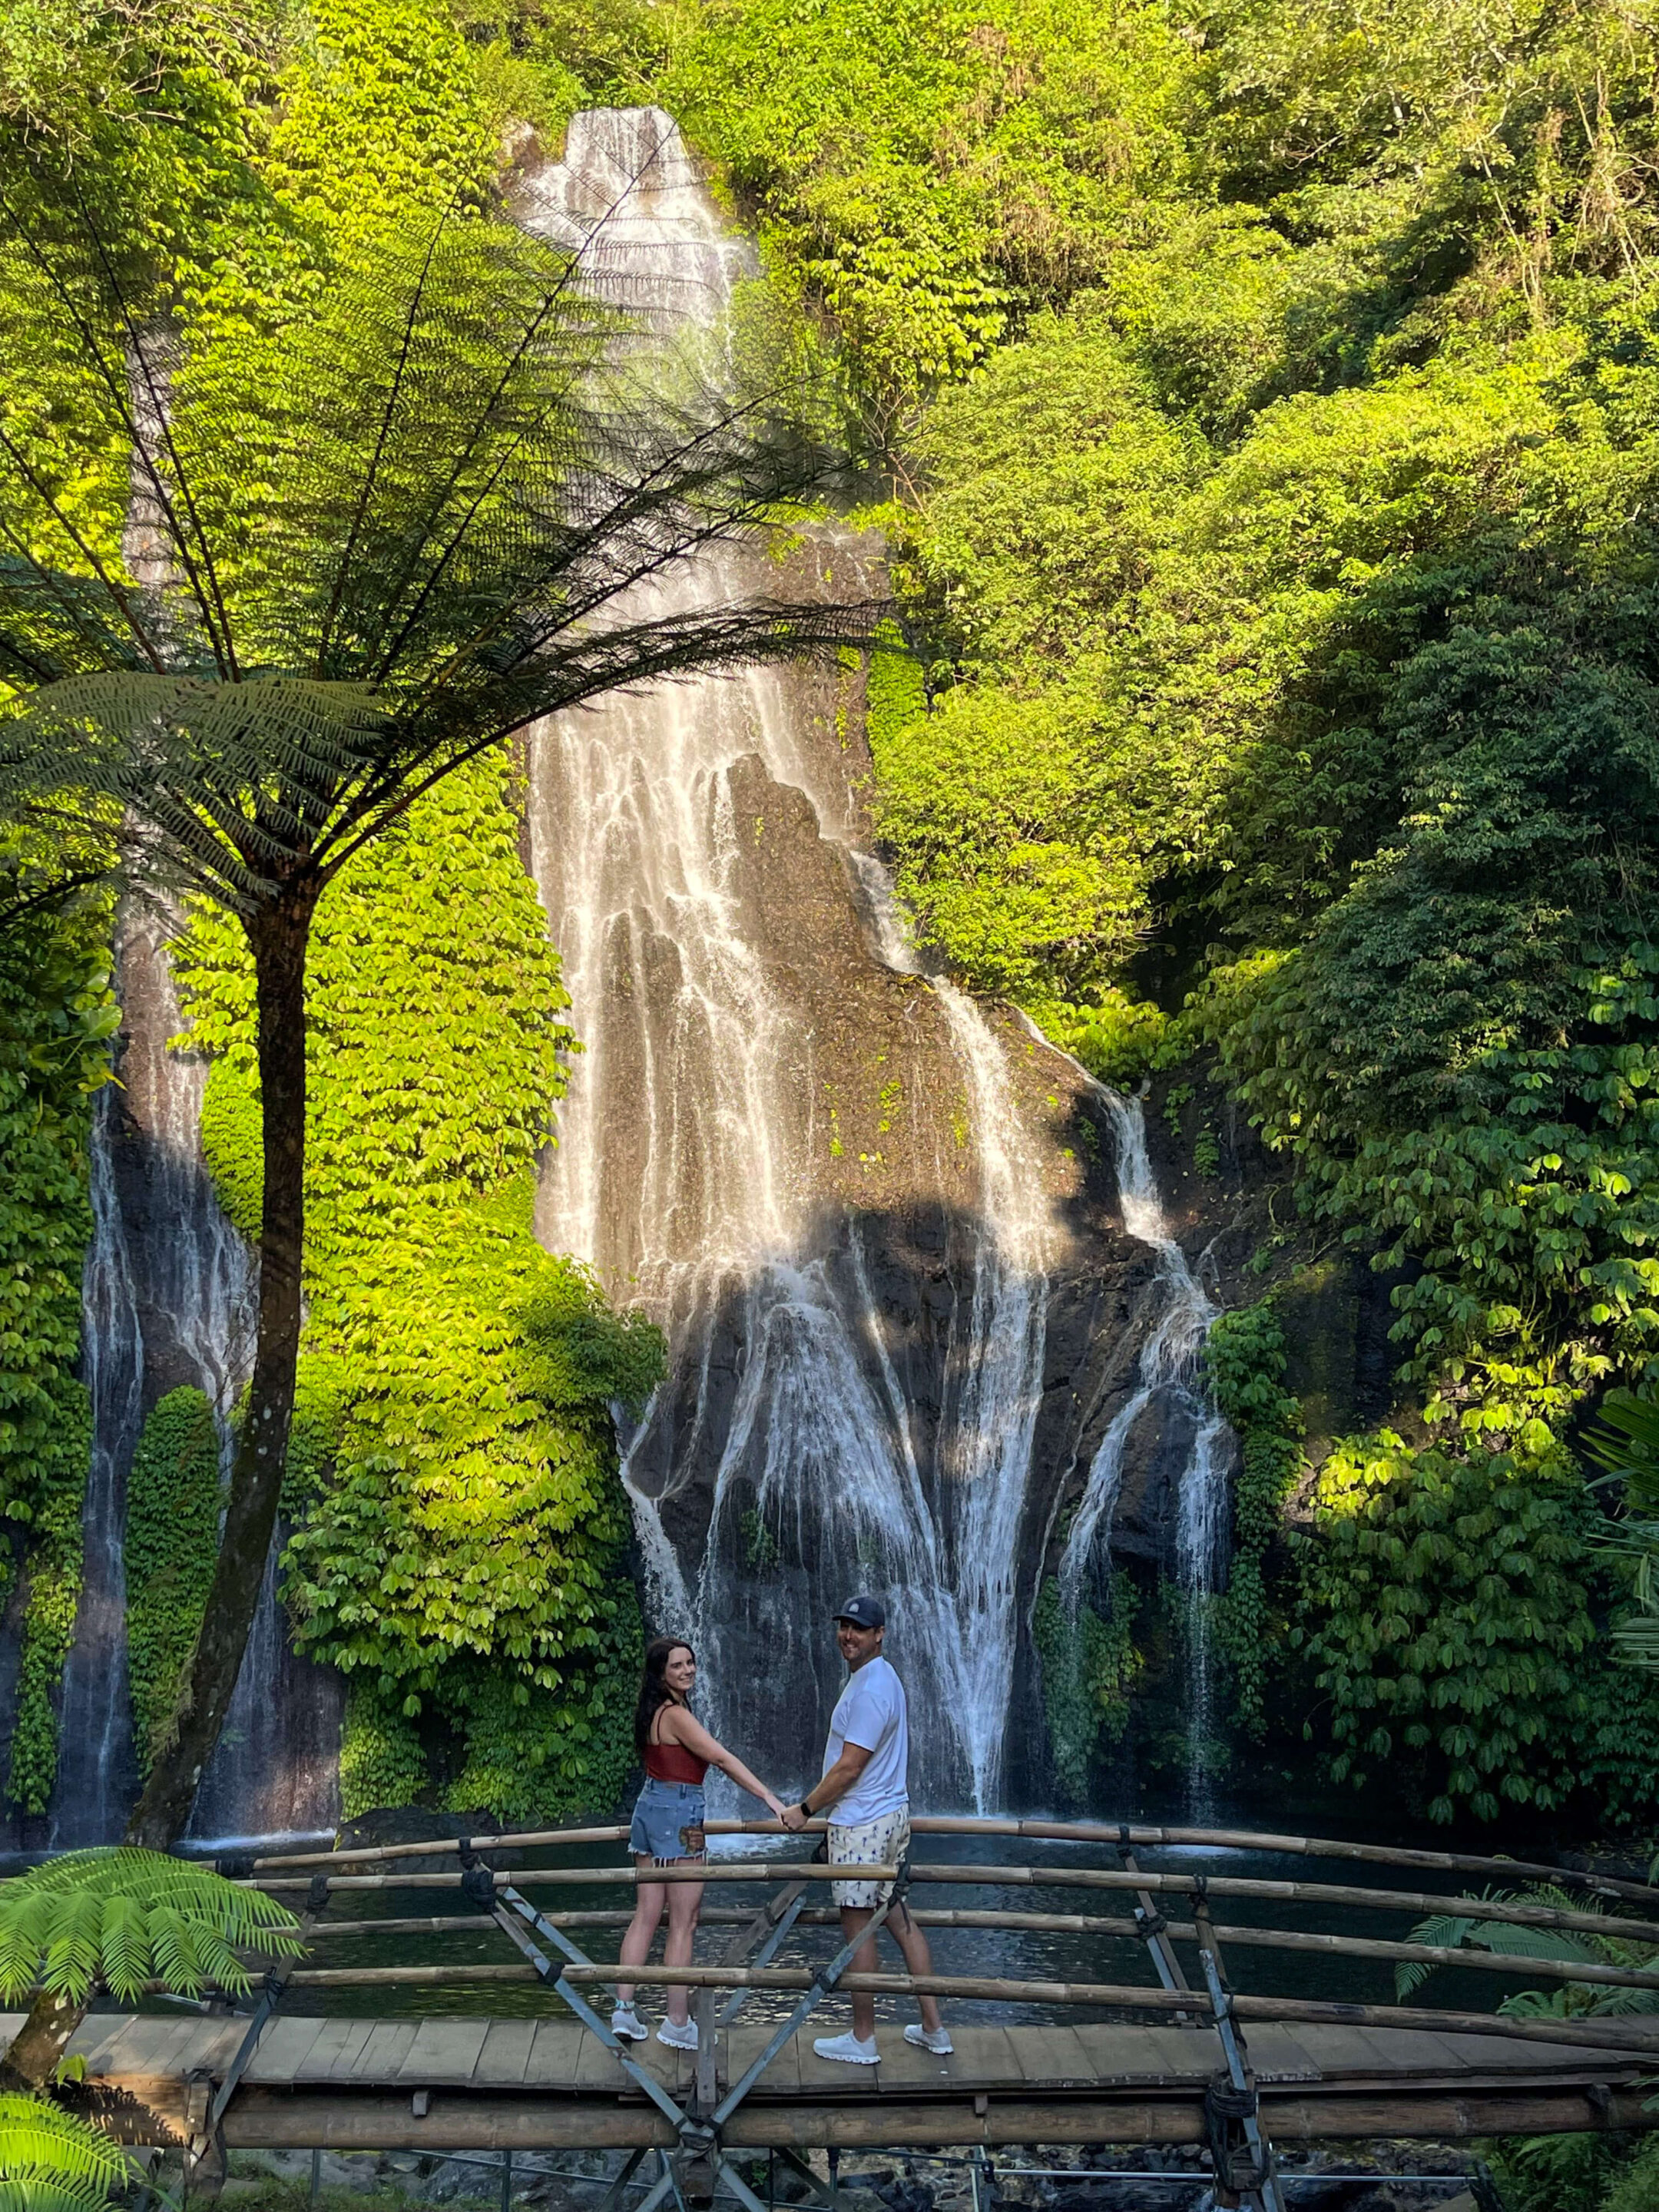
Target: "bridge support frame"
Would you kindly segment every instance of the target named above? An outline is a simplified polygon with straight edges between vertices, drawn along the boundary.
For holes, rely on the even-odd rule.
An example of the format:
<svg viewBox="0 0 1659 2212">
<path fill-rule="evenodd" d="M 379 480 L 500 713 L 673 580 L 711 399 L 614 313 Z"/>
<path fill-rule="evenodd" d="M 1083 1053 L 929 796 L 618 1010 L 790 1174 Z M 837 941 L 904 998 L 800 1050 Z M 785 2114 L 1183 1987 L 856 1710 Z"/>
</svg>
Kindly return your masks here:
<svg viewBox="0 0 1659 2212">
<path fill-rule="evenodd" d="M 468 1890 L 580 2021 L 606 2047 L 676 2130 L 677 2146 L 663 2154 L 663 2173 L 635 2212 L 659 2212 L 672 2194 L 677 2212 L 711 2205 L 716 2180 L 724 2181 L 747 2212 L 769 2212 L 725 2154 L 720 2131 L 775 2058 L 838 1983 L 856 1953 L 884 1925 L 909 1884 L 907 1859 L 872 1919 L 836 1954 L 742 2075 L 710 2111 L 708 2101 L 717 2092 L 711 2003 L 700 2008 L 699 2061 L 686 2105 L 682 2108 L 632 2054 L 534 1940 L 539 1936 L 570 1964 L 592 1966 L 588 1956 L 512 1885 L 495 1891 L 491 1873 L 470 1850 L 463 1849 L 464 1874 L 478 1876 Z M 761 1935 L 767 1934 L 763 1958 L 773 1954 L 799 1912 L 805 1884 L 781 1893 L 731 1948 L 738 1959 Z M 721 2009 L 720 2025 L 731 2019 L 745 1991 Z M 832 2209 L 839 2203 L 832 2171 L 828 2198 Z"/>
</svg>

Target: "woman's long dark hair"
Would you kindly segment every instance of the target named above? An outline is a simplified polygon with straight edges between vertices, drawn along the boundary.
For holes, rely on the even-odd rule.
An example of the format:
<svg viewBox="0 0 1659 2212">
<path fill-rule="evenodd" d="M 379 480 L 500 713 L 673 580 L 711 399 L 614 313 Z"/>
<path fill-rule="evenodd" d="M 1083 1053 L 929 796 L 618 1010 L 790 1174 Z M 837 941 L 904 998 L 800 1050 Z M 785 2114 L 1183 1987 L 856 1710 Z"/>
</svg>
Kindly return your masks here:
<svg viewBox="0 0 1659 2212">
<path fill-rule="evenodd" d="M 696 1660 L 694 1649 L 684 1638 L 664 1636 L 653 1639 L 645 1650 L 643 1678 L 635 1719 L 635 1751 L 642 1756 L 650 1741 L 650 1730 L 654 1716 L 663 1705 L 674 1702 L 674 1694 L 665 1680 L 665 1668 L 673 1652 L 684 1648 Z"/>
</svg>

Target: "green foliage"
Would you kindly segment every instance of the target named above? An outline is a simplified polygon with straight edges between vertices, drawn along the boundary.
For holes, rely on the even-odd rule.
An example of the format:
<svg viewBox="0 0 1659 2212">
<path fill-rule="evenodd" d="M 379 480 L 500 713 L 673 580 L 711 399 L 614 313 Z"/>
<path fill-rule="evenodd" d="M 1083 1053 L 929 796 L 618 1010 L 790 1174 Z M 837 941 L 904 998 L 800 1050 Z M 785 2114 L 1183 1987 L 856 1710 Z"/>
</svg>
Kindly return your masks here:
<svg viewBox="0 0 1659 2212">
<path fill-rule="evenodd" d="M 296 1956 L 305 1947 L 293 1914 L 263 1892 L 231 1883 L 204 1863 L 126 1846 L 63 1853 L 0 1885 L 0 1996 L 13 2002 L 37 1983 L 51 1994 L 82 2004 L 99 1978 L 125 2003 L 137 1999 L 152 1977 L 184 1995 L 196 1996 L 210 1984 L 246 1996 L 255 1978 L 236 1953 L 241 1948 L 274 1958 Z"/>
<path fill-rule="evenodd" d="M 1060 1048 L 1072 1054 L 1098 1079 L 1119 1089 L 1130 1089 L 1149 1075 L 1178 1064 L 1188 1052 L 1181 1025 L 1151 1002 L 1133 1000 L 1115 987 L 1105 987 L 1089 1005 L 1037 1000 L 1030 1010 L 1043 1030 Z"/>
<path fill-rule="evenodd" d="M 383 1694 L 374 1677 L 355 1674 L 348 1679 L 339 1764 L 342 1816 L 349 1821 L 377 1809 L 410 1805 L 421 1796 L 428 1784 L 427 1758 L 415 1720 L 402 1711 L 400 1700 Z"/>
<path fill-rule="evenodd" d="M 29 1540 L 24 1560 L 26 1595 L 15 1720 L 6 1787 L 9 1802 L 28 1814 L 45 1813 L 56 1780 L 58 1753 L 58 1717 L 56 1703 L 64 1666 L 74 1641 L 83 1566 L 82 1512 L 93 1438 L 91 1407 L 85 1387 L 68 1377 L 56 1383 L 52 1422 L 29 1457 Z"/>
<path fill-rule="evenodd" d="M 1605 1930 L 1568 1930 L 1527 1923 L 1484 1919 L 1455 1912 L 1431 1917 L 1412 1928 L 1410 1942 L 1438 1948 L 1473 1948 L 1510 1958 L 1532 1958 L 1651 1972 L 1656 1956 L 1652 1943 L 1620 1934 L 1618 1917 L 1607 1913 Z M 1551 1981 L 1543 1990 L 1516 1990 L 1505 1998 L 1498 2010 L 1512 2016 L 1531 2017 L 1547 2014 L 1564 2017 L 1648 2013 L 1659 2009 L 1659 1992 L 1593 1982 Z M 1604 1913 L 1604 1906 L 1577 1893 L 1546 1883 L 1516 1893 L 1486 1893 L 1497 1899 L 1577 1912 Z M 1420 1961 L 1402 1961 L 1395 1966 L 1395 1995 L 1403 2002 L 1441 1969 Z"/>
<path fill-rule="evenodd" d="M 86 1163 L 93 1094 L 106 1077 L 108 1041 L 119 1018 L 109 993 L 106 916 L 100 903 L 52 901 L 35 906 L 36 876 L 15 850 L 0 854 L 0 1515 L 26 1530 L 54 1505 L 65 1481 L 64 1423 L 74 1415 L 74 1370 L 80 1350 L 81 1269 L 92 1229 Z"/>
<path fill-rule="evenodd" d="M 1190 50 L 1156 10 L 1133 9 L 1088 18 L 1051 4 L 874 5 L 871 0 L 720 0 L 684 15 L 658 94 L 720 159 L 799 262 L 852 346 L 866 382 L 888 404 L 982 361 L 1028 299 L 1069 289 L 1139 231 L 1140 199 L 1161 191 L 1182 164 L 1180 141 L 1165 119 L 1170 98 L 1190 65 Z"/>
<path fill-rule="evenodd" d="M 0 2212 L 103 2212 L 112 2195 L 136 2179 L 139 2171 L 125 2149 L 101 2130 L 43 2099 L 6 2093 L 0 2095 Z"/>
<path fill-rule="evenodd" d="M 1247 1735 L 1260 1742 L 1267 1733 L 1268 1674 L 1277 1638 L 1267 1579 L 1267 1556 L 1280 1532 L 1280 1510 L 1301 1466 L 1304 1425 L 1299 1400 L 1282 1388 L 1287 1355 L 1283 1332 L 1269 1302 L 1219 1315 L 1206 1340 L 1205 1364 L 1216 1405 L 1238 1436 L 1241 1458 L 1233 1500 L 1233 1549 L 1226 1590 L 1219 1611 L 1219 1632 L 1233 1676 L 1236 1715 Z"/>
<path fill-rule="evenodd" d="M 1301 1620 L 1292 1639 L 1304 1646 L 1330 1706 L 1334 1775 L 1360 1785 L 1386 1766 L 1396 1789 L 1411 1778 L 1431 1818 L 1449 1821 L 1461 1807 L 1492 1820 L 1505 1803 L 1559 1806 L 1576 1781 L 1573 1726 L 1587 1702 L 1579 1680 L 1595 1641 L 1586 1580 L 1582 1490 L 1559 1453 L 1534 1466 L 1500 1454 L 1456 1455 L 1436 1447 L 1416 1451 L 1388 1431 L 1339 1445 L 1319 1473 L 1313 1534 L 1296 1540 L 1302 1563 Z"/>
<path fill-rule="evenodd" d="M 199 1390 L 181 1387 L 161 1399 L 145 1422 L 128 1477 L 125 1559 L 127 1589 L 127 1638 L 135 1746 L 141 1771 L 148 1774 L 153 1751 L 166 1736 L 198 1634 L 217 1555 L 221 1489 L 219 1443 L 210 1404 Z"/>
<path fill-rule="evenodd" d="M 409 836 L 363 853 L 321 904 L 310 969 L 307 1281 L 309 1316 L 286 1499 L 295 1521 L 284 1589 L 300 1643 L 350 1676 L 342 1784 L 350 1812 L 408 1801 L 428 1786 L 413 1716 L 427 1705 L 465 1739 L 461 1775 L 448 1793 L 460 1809 L 559 1813 L 596 1803 L 621 1779 L 596 1735 L 638 1628 L 632 1589 L 616 1569 L 629 1524 L 617 1476 L 610 1405 L 643 1400 L 661 1372 L 661 1337 L 638 1316 L 612 1314 L 584 1271 L 542 1250 L 532 1235 L 533 1172 L 570 1042 L 556 959 L 518 851 L 514 784 L 500 763 L 483 762 L 455 776 L 413 810 Z M 203 1142 L 217 1186 L 234 1205 L 258 1207 L 260 1123 L 251 1047 L 252 981 L 240 935 L 224 916 L 203 909 L 177 959 L 196 1047 L 213 1052 Z"/>
<path fill-rule="evenodd" d="M 1091 1771 L 1101 1744 L 1120 1741 L 1128 1722 L 1130 1692 L 1145 1662 L 1133 1643 L 1137 1598 L 1129 1575 L 1118 1569 L 1111 1576 L 1105 1615 L 1083 1601 L 1069 1612 L 1054 1577 L 1045 1579 L 1039 1591 L 1033 1619 L 1034 1637 L 1042 1667 L 1042 1694 L 1052 1756 L 1061 1790 L 1074 1805 L 1087 1803 Z"/>
</svg>

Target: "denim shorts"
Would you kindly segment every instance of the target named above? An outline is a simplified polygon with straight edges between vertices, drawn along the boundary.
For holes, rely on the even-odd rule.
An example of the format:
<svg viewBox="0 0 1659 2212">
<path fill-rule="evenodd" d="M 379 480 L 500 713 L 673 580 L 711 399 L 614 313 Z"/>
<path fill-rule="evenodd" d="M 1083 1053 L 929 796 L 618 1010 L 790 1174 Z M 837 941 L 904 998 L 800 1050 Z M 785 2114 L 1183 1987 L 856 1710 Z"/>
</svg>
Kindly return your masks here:
<svg viewBox="0 0 1659 2212">
<path fill-rule="evenodd" d="M 633 1854 L 646 1856 L 660 1863 L 705 1857 L 705 1794 L 702 1786 L 647 1778 L 635 1806 L 629 1844 Z"/>
</svg>

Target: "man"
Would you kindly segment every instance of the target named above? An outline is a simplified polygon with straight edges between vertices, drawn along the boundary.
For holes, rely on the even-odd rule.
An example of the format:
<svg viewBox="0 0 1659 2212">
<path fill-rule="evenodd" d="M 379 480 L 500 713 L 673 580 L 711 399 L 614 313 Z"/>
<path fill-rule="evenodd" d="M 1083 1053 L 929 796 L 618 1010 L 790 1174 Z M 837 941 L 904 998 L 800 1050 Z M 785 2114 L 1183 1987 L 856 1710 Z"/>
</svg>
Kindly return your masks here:
<svg viewBox="0 0 1659 2212">
<path fill-rule="evenodd" d="M 839 1650 L 849 1670 L 849 1680 L 832 1716 L 820 1781 L 782 1817 L 787 1827 L 799 1832 L 815 1814 L 829 1813 L 830 1863 L 898 1863 L 909 1848 L 908 1715 L 903 1685 L 883 1654 L 885 1612 L 873 1598 L 861 1595 L 848 1601 L 836 1616 Z M 852 2033 L 814 2041 L 820 2057 L 858 2064 L 878 2064 L 873 1996 L 854 1993 Z M 866 1927 L 892 1886 L 868 1880 L 850 1880 L 830 1884 L 846 1940 L 850 1942 Z M 928 1944 L 901 1899 L 886 1921 L 911 1974 L 925 1977 L 933 1972 Z M 954 2050 L 933 1996 L 920 1997 L 921 2025 L 906 2025 L 905 2039 L 943 2057 Z M 862 1944 L 852 1960 L 853 1970 L 864 1974 L 878 1971 L 873 1936 Z"/>
</svg>

